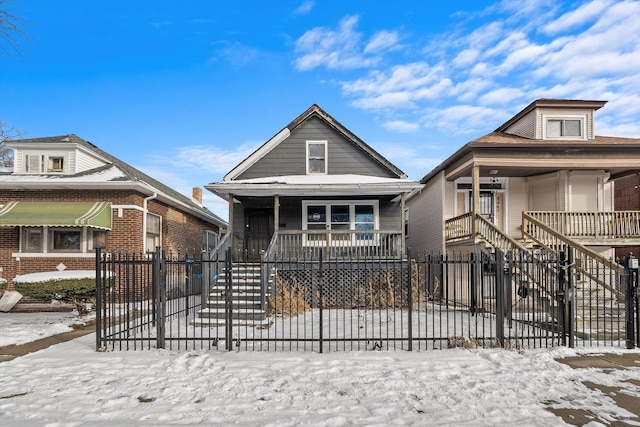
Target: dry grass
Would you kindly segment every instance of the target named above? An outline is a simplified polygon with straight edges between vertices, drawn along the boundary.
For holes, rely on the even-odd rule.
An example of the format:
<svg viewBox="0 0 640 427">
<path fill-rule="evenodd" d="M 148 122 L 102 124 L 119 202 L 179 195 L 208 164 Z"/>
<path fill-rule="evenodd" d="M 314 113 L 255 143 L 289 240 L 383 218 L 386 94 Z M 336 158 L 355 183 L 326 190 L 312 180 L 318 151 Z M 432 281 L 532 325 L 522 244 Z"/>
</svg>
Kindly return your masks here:
<svg viewBox="0 0 640 427">
<path fill-rule="evenodd" d="M 296 316 L 312 308 L 309 303 L 308 293 L 302 285 L 293 277 L 288 279 L 284 279 L 276 274 L 273 294 L 268 299 L 270 310 L 276 314 L 290 316 Z"/>
</svg>

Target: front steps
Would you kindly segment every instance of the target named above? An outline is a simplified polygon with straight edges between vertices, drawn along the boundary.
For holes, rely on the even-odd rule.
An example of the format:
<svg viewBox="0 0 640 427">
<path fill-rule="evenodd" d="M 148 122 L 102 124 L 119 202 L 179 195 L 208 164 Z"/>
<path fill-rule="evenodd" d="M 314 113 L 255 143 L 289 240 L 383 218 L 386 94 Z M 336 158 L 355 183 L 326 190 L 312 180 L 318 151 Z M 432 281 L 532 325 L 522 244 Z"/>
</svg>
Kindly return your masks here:
<svg viewBox="0 0 640 427">
<path fill-rule="evenodd" d="M 267 323 L 266 296 L 264 305 L 262 300 L 260 267 L 260 263 L 234 263 L 232 267 L 231 276 L 232 289 L 231 300 L 231 318 L 233 326 L 259 326 Z M 195 326 L 221 327 L 226 325 L 226 308 L 227 300 L 225 278 L 225 272 L 222 273 L 210 290 L 208 300 L 197 314 L 196 318 L 191 324 Z"/>
</svg>

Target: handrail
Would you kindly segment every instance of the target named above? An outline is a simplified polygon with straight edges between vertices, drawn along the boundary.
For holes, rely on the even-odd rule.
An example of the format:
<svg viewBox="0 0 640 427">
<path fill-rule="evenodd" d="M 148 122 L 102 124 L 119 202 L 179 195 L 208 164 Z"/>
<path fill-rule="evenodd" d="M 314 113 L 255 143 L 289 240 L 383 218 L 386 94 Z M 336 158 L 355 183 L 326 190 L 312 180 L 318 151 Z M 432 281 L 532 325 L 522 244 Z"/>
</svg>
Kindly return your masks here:
<svg viewBox="0 0 640 427">
<path fill-rule="evenodd" d="M 494 247 L 498 248 L 505 253 L 511 253 L 515 250 L 529 254 L 529 250 L 514 239 L 495 226 L 495 225 L 482 215 L 478 215 L 477 218 L 479 222 L 478 231 L 479 234 Z"/>
<path fill-rule="evenodd" d="M 226 233 L 223 237 L 218 243 L 214 249 L 209 252 L 209 260 L 224 260 L 224 254 L 221 258 L 219 253 L 225 254 L 227 248 L 230 240 L 231 233 Z"/>
<path fill-rule="evenodd" d="M 572 239 L 555 230 L 526 212 L 522 212 L 522 229 L 523 235 L 537 243 L 549 247 L 556 245 L 560 242 L 565 245 L 570 246 L 574 249 L 575 253 L 576 267 L 580 272 L 614 294 L 619 301 L 624 300 L 624 295 L 622 290 L 608 284 L 605 280 L 609 277 L 605 269 L 602 270 L 598 267 L 595 272 L 589 270 L 586 264 L 589 259 L 595 261 L 596 265 L 601 265 L 613 271 L 618 277 L 625 274 L 623 267 L 617 263 L 607 259 L 599 254 L 589 249 Z M 555 242 L 550 241 L 555 238 Z"/>
</svg>

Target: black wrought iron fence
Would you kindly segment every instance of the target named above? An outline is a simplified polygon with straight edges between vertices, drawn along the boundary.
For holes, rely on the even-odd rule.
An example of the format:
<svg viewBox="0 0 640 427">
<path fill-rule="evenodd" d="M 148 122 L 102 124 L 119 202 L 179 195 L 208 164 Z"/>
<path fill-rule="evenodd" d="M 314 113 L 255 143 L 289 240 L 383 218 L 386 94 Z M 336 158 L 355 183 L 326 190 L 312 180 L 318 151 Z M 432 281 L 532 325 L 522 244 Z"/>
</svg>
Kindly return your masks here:
<svg viewBox="0 0 640 427">
<path fill-rule="evenodd" d="M 558 257 L 551 252 L 530 256 L 483 252 L 448 255 L 419 254 L 394 258 L 353 256 L 324 260 L 322 252 L 311 258 L 282 257 L 272 261 L 232 262 L 232 255 L 221 261 L 189 256 L 168 257 L 159 250 L 148 256 L 96 252 L 97 290 L 97 349 L 104 350 L 170 349 L 282 351 L 423 350 L 462 347 L 536 348 L 562 345 L 579 346 L 605 345 L 622 347 L 637 344 L 638 317 L 637 306 L 637 273 L 617 278 L 628 283 L 631 297 L 626 304 L 611 298 L 604 304 L 577 290 L 576 267 L 569 254 Z"/>
</svg>

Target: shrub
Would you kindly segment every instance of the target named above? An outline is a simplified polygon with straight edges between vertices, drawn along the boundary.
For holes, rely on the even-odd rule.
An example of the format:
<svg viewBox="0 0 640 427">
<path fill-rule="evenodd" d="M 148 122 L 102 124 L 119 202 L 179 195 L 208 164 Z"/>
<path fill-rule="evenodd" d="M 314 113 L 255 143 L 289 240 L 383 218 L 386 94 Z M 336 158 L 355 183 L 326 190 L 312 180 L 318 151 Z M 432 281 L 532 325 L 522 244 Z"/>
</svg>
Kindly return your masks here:
<svg viewBox="0 0 640 427">
<path fill-rule="evenodd" d="M 2 278 L 0 278 L 0 292 L 5 291 L 7 289 L 8 285 L 8 283 L 6 279 Z"/>
<path fill-rule="evenodd" d="M 55 279 L 39 282 L 23 282 L 15 283 L 15 287 L 17 291 L 26 296 L 42 301 L 48 302 L 52 300 L 59 300 L 67 302 L 81 301 L 95 298 L 95 279 L 91 278 L 75 278 L 73 279 Z"/>
</svg>

